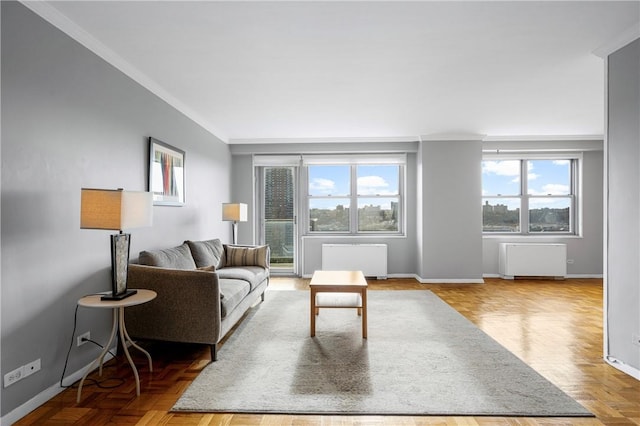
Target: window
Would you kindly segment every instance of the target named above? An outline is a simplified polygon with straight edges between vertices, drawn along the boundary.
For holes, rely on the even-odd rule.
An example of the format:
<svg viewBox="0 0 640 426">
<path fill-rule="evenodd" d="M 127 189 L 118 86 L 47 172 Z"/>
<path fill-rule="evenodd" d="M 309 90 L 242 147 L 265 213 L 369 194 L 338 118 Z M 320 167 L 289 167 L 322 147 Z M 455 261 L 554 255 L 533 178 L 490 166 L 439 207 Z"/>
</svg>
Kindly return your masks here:
<svg viewBox="0 0 640 426">
<path fill-rule="evenodd" d="M 482 209 L 484 233 L 511 233 L 530 234 L 553 233 L 575 234 L 576 210 L 576 178 L 577 158 L 542 158 L 500 159 L 485 159 L 482 164 L 482 184 L 483 204 Z"/>
<path fill-rule="evenodd" d="M 307 161 L 306 167 L 308 180 L 307 190 L 308 208 L 308 233 L 334 233 L 351 234 L 384 233 L 399 234 L 402 229 L 401 217 L 402 189 L 404 163 L 398 165 L 393 156 L 385 160 L 381 158 L 355 159 L 341 157 L 316 159 Z M 339 164 L 329 164 L 333 161 Z"/>
</svg>

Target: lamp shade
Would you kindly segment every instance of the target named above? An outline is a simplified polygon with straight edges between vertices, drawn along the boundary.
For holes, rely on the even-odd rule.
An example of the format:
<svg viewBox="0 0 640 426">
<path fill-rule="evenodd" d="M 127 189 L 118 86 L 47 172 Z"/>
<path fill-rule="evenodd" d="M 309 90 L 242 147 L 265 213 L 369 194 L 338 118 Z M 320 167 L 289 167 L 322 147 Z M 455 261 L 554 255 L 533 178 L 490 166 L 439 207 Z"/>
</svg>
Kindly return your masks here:
<svg viewBox="0 0 640 426">
<path fill-rule="evenodd" d="M 121 230 L 152 226 L 152 196 L 150 192 L 98 189 L 81 188 L 81 229 L 90 229 Z"/>
<path fill-rule="evenodd" d="M 248 213 L 248 208 L 247 204 L 241 203 L 223 203 L 222 216 L 222 221 L 227 221 L 242 222 L 247 221 Z"/>
</svg>

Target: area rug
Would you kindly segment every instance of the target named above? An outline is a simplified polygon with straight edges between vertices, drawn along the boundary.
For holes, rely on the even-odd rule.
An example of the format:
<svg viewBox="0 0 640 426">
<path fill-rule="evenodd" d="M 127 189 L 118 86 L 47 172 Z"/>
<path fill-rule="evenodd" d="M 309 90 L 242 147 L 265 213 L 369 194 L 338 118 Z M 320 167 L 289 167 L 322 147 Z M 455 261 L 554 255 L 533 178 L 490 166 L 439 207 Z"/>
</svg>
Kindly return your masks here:
<svg viewBox="0 0 640 426">
<path fill-rule="evenodd" d="M 368 339 L 362 339 L 360 318 L 354 309 L 322 309 L 317 319 L 315 338 L 309 337 L 309 293 L 305 291 L 269 291 L 265 301 L 255 307 L 219 350 L 218 360 L 205 368 L 174 405 L 172 411 L 207 412 L 376 415 L 535 416 L 568 417 L 593 415 L 587 410 L 487 335 L 430 291 L 409 290 L 405 291 L 368 291 Z"/>
</svg>

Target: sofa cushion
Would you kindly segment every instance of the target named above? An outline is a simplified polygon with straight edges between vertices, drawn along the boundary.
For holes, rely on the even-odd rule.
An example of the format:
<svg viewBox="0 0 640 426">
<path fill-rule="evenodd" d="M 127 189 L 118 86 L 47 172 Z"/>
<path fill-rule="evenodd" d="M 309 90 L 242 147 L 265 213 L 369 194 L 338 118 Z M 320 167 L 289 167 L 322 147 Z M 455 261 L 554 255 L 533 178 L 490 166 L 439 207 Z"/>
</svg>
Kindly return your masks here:
<svg viewBox="0 0 640 426">
<path fill-rule="evenodd" d="M 213 266 L 217 269 L 222 267 L 224 263 L 224 248 L 222 242 L 218 239 L 211 239 L 213 240 L 201 241 L 184 241 L 188 245 L 194 260 L 197 267 Z"/>
<path fill-rule="evenodd" d="M 236 266 L 260 266 L 264 268 L 269 268 L 268 259 L 269 245 L 251 247 L 243 246 L 224 245 L 225 257 L 225 267 Z"/>
<path fill-rule="evenodd" d="M 221 297 L 221 318 L 225 318 L 228 313 L 232 312 L 250 291 L 250 286 L 247 281 L 236 279 L 220 279 L 219 282 Z"/>
<path fill-rule="evenodd" d="M 153 266 L 174 269 L 179 269 L 183 270 L 196 269 L 196 265 L 195 263 L 188 245 L 183 243 L 182 245 L 176 247 L 165 249 L 149 251 L 141 251 L 139 255 L 139 263 L 143 265 Z"/>
<path fill-rule="evenodd" d="M 220 279 L 225 279 L 244 280 L 250 284 L 250 290 L 252 291 L 263 281 L 269 276 L 269 271 L 263 267 L 255 266 L 246 266 L 242 267 L 225 267 L 216 271 Z"/>
</svg>

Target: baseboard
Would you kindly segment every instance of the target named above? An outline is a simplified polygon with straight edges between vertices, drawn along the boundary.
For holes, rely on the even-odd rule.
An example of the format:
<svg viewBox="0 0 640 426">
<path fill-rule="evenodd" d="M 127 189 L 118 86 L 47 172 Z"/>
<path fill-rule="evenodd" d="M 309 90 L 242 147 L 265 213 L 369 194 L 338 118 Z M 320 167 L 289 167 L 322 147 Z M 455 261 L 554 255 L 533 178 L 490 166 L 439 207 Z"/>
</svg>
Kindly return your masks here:
<svg viewBox="0 0 640 426">
<path fill-rule="evenodd" d="M 609 356 L 605 356 L 604 359 L 608 364 L 617 369 L 631 376 L 637 380 L 640 380 L 640 370 L 628 365 L 613 357 Z"/>
<path fill-rule="evenodd" d="M 564 278 L 569 279 L 602 279 L 604 275 L 600 274 L 569 274 Z M 483 274 L 484 279 L 485 278 L 504 278 L 502 275 L 498 274 Z M 551 280 L 554 277 L 550 277 Z"/>
<path fill-rule="evenodd" d="M 0 425 L 4 424 L 11 425 L 27 415 L 66 389 L 66 388 L 60 386 L 60 382 L 59 382 L 41 392 L 26 402 L 0 418 Z M 86 371 L 95 361 L 91 361 L 91 362 L 63 379 L 63 383 L 74 383 L 81 379 Z M 107 362 L 113 358 L 112 353 L 107 353 L 103 363 Z"/>
<path fill-rule="evenodd" d="M 464 278 L 458 279 L 438 279 L 422 278 L 416 275 L 415 277 L 420 283 L 425 284 L 484 284 L 485 280 L 481 278 L 477 279 Z"/>
<path fill-rule="evenodd" d="M 572 279 L 603 279 L 603 274 L 568 274 L 565 278 Z"/>
<path fill-rule="evenodd" d="M 416 274 L 406 273 L 408 274 L 401 273 L 399 274 L 388 274 L 388 278 L 414 278 L 422 283 L 484 283 L 484 279 L 431 279 L 421 278 Z M 603 274 L 570 274 L 566 276 L 566 278 L 581 279 L 603 279 Z M 502 278 L 501 274 L 494 274 L 483 274 L 483 278 Z M 303 274 L 302 278 L 310 279 L 313 274 Z"/>
</svg>

